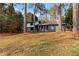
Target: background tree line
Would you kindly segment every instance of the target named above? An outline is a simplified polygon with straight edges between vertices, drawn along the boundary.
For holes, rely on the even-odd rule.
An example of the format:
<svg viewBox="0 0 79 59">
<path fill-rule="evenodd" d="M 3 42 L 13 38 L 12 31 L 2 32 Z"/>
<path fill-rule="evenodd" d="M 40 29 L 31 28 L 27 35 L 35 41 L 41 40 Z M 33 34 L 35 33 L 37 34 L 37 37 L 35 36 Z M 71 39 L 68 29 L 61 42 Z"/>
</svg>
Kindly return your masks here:
<svg viewBox="0 0 79 59">
<path fill-rule="evenodd" d="M 38 20 L 38 17 L 36 16 L 37 13 L 44 14 L 45 12 L 44 11 L 46 11 L 45 6 L 44 4 L 41 3 L 36 3 L 35 5 L 33 2 L 32 4 L 29 4 L 29 7 L 31 7 L 30 9 L 33 9 L 34 11 L 33 15 L 32 13 L 27 13 L 27 4 L 26 3 L 22 4 L 23 8 L 22 11 L 23 11 L 23 15 L 22 12 L 17 11 L 16 13 L 14 6 L 16 6 L 16 4 L 13 3 L 7 3 L 6 5 L 5 3 L 0 3 L 0 32 L 23 32 L 23 31 L 26 32 L 27 30 L 26 26 L 27 26 L 27 22 L 28 20 L 32 20 L 33 22 L 36 22 Z M 30 17 L 30 19 L 29 18 Z M 31 17 L 30 17 L 31 16 Z"/>
<path fill-rule="evenodd" d="M 8 4 L 0 3 L 0 32 L 22 32 L 23 31 L 22 26 L 23 28 L 23 17 L 21 12 L 15 12 L 14 5 L 15 4 L 10 3 Z"/>
<path fill-rule="evenodd" d="M 73 7 L 72 9 L 73 5 L 71 3 L 69 4 L 61 3 L 57 4 L 53 4 L 51 8 L 49 9 L 51 10 L 47 10 L 44 4 L 40 3 L 34 3 L 36 4 L 33 3 L 29 4 L 29 6 L 32 10 L 33 8 L 33 14 L 27 13 L 27 4 L 26 3 L 22 4 L 23 6 L 23 15 L 22 12 L 18 12 L 20 11 L 16 12 L 14 6 L 16 6 L 16 4 L 12 3 L 6 3 L 8 4 L 2 3 L 0 3 L 0 32 L 24 32 L 22 31 L 26 32 L 27 31 L 26 27 L 27 25 L 27 21 L 28 21 L 30 16 L 32 16 L 30 19 L 34 22 L 37 20 L 38 21 L 36 14 L 39 13 L 42 19 L 43 14 L 44 15 L 46 15 L 46 19 L 47 19 L 47 15 L 50 14 L 50 18 L 51 16 L 50 20 L 54 19 L 58 19 L 59 20 L 58 25 L 59 23 L 59 29 L 61 32 L 61 27 L 62 25 L 60 24 L 65 23 L 67 24 L 66 28 L 70 30 L 74 29 L 73 28 L 73 21 L 72 23 L 73 19 L 73 16 L 72 18 L 73 14 Z M 64 16 L 63 14 L 62 10 L 63 11 L 64 9 Z M 42 21 L 41 19 L 40 21 Z"/>
</svg>

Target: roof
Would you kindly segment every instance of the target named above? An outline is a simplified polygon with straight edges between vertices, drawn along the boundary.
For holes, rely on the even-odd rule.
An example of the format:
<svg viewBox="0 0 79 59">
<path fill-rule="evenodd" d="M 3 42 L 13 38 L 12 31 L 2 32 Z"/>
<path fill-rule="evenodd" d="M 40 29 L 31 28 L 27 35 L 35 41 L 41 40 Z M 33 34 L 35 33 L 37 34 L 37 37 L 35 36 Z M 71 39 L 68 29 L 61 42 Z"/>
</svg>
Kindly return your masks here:
<svg viewBox="0 0 79 59">
<path fill-rule="evenodd" d="M 27 21 L 27 23 L 35 23 L 32 21 Z"/>
<path fill-rule="evenodd" d="M 49 23 L 45 23 L 43 24 L 39 24 L 35 26 L 48 26 L 46 25 L 53 26 L 58 26 L 58 24 Z M 62 23 L 62 26 L 67 25 L 64 23 Z"/>
<path fill-rule="evenodd" d="M 58 26 L 58 24 L 55 24 L 45 23 L 43 24 L 39 24 L 36 26 L 43 26 L 41 25 L 45 26 L 47 25 L 54 26 Z"/>
</svg>

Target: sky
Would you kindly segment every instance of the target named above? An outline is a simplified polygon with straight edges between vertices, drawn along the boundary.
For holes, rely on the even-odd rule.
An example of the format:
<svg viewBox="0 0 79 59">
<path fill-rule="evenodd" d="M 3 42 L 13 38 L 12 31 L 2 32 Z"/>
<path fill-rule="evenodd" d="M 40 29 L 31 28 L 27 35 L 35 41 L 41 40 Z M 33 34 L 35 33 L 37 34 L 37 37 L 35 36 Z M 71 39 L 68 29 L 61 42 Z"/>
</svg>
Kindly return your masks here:
<svg viewBox="0 0 79 59">
<path fill-rule="evenodd" d="M 22 12 L 23 15 L 22 8 L 23 10 L 23 5 L 22 4 L 18 4 L 15 6 L 15 10 L 18 11 Z M 45 8 L 49 10 L 52 6 L 52 4 L 50 3 L 44 3 L 45 7 Z M 30 13 L 28 12 L 33 13 L 34 13 L 33 9 L 29 7 L 28 3 L 27 6 L 27 13 Z M 36 13 L 37 17 L 41 18 L 40 17 L 38 13 L 37 14 Z M 48 18 L 50 19 L 49 15 Z"/>
<path fill-rule="evenodd" d="M 15 8 L 15 10 L 20 11 L 22 12 L 23 6 L 22 4 L 17 4 Z M 48 9 L 50 9 L 52 6 L 52 4 L 50 3 L 44 3 L 45 7 Z M 27 6 L 27 12 L 29 12 L 33 13 L 33 9 L 31 9 L 27 4 L 28 8 Z"/>
<path fill-rule="evenodd" d="M 18 4 L 15 6 L 15 10 L 18 11 L 22 12 L 23 15 L 22 8 L 23 10 L 23 4 Z M 47 10 L 48 8 L 48 10 L 55 4 L 50 3 L 44 3 L 44 4 Z M 27 6 L 27 13 L 30 13 L 28 12 L 33 13 L 34 13 L 33 9 L 29 7 L 28 3 Z M 40 17 L 39 14 L 35 14 L 39 17 Z M 64 11 L 62 11 L 62 12 L 64 16 Z M 50 16 L 49 17 L 50 19 Z"/>
</svg>

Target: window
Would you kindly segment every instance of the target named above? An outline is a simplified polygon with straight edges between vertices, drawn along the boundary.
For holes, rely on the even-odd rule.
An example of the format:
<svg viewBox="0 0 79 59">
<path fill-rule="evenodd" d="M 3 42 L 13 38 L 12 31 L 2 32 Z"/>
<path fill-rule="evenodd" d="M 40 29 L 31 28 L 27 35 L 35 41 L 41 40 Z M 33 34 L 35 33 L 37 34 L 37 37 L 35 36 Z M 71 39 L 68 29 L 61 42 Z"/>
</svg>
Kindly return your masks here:
<svg viewBox="0 0 79 59">
<path fill-rule="evenodd" d="M 34 28 L 31 28 L 31 32 L 33 29 Z"/>
<path fill-rule="evenodd" d="M 33 25 L 33 23 L 29 24 L 32 25 Z"/>
</svg>

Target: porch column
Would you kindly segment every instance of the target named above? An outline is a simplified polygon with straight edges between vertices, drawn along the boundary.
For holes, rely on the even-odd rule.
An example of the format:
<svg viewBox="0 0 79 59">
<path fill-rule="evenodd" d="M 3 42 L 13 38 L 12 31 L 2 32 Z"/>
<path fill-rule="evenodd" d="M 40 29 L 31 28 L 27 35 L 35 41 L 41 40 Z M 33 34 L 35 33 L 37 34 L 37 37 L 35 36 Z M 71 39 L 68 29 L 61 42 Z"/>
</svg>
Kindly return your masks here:
<svg viewBox="0 0 79 59">
<path fill-rule="evenodd" d="M 45 24 L 44 26 L 44 33 L 45 31 Z"/>
<path fill-rule="evenodd" d="M 38 26 L 38 32 L 39 30 L 39 24 Z"/>
<path fill-rule="evenodd" d="M 41 30 L 41 26 L 39 26 L 40 32 Z"/>
<path fill-rule="evenodd" d="M 44 28 L 46 33 L 46 26 Z"/>
</svg>

